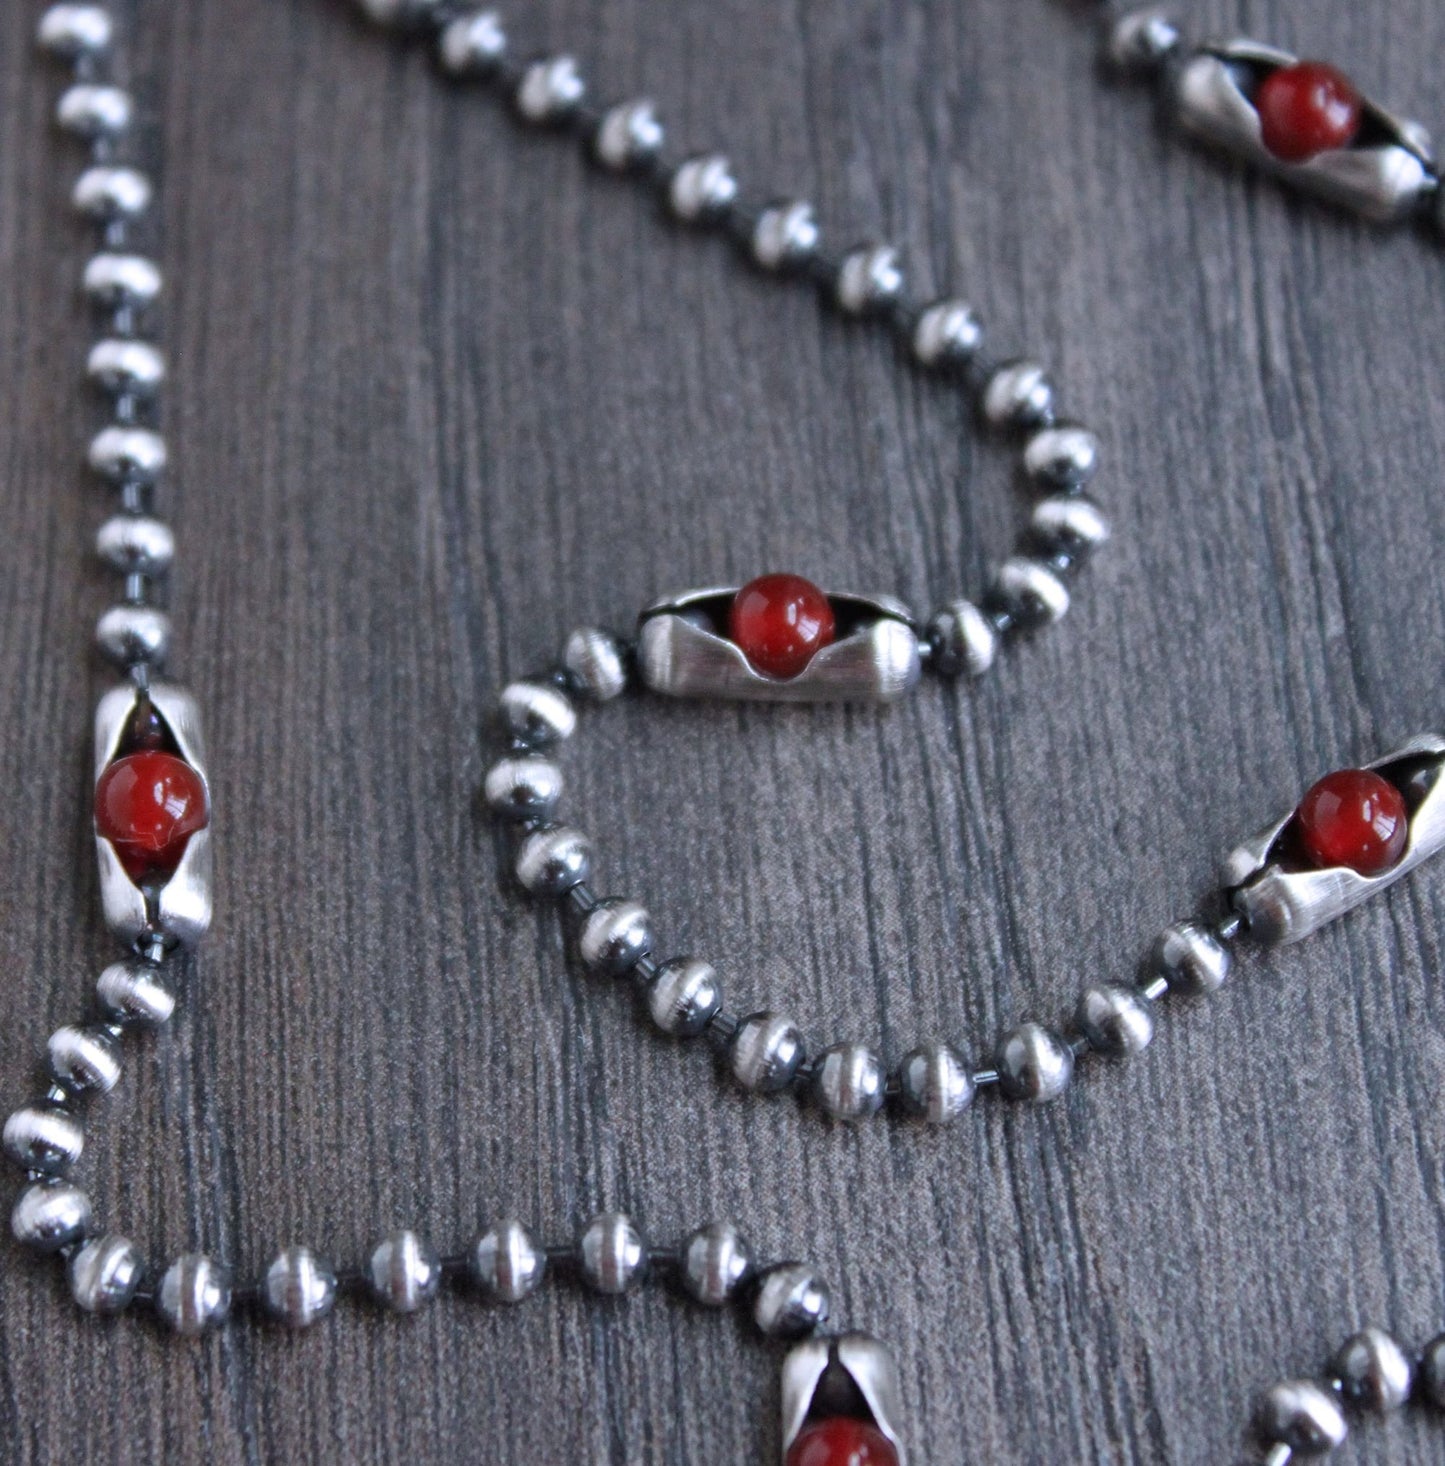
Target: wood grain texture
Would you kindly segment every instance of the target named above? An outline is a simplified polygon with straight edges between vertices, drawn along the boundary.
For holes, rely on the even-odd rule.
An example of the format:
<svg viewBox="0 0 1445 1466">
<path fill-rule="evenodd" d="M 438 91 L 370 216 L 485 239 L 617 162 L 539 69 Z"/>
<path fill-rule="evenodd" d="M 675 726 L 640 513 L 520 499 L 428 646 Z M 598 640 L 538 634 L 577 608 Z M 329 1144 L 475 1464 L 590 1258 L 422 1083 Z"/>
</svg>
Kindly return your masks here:
<svg viewBox="0 0 1445 1466">
<path fill-rule="evenodd" d="M 650 1038 L 622 998 L 569 967 L 554 918 L 513 898 L 474 802 L 485 754 L 477 729 L 503 679 L 539 663 L 579 621 L 624 625 L 657 592 L 790 565 L 829 584 L 930 599 L 977 587 L 1023 515 L 1005 448 L 980 441 L 957 394 L 902 370 L 883 341 L 740 269 L 722 247 L 658 226 L 645 200 L 383 42 L 330 0 L 128 1 L 143 156 L 161 173 L 173 510 L 183 553 L 173 595 L 182 670 L 208 715 L 219 845 L 218 918 L 172 1031 L 137 1052 L 94 1125 L 83 1171 L 102 1213 L 158 1256 L 199 1245 L 252 1270 L 292 1239 L 354 1259 L 382 1229 L 415 1223 L 452 1247 L 483 1217 L 511 1210 L 557 1234 L 603 1205 L 630 1208 L 661 1238 L 732 1212 L 767 1253 L 809 1255 L 834 1279 L 841 1313 L 898 1343 L 918 1459 L 930 1463 L 1212 1463 L 1240 1459 L 1249 1396 L 1372 1320 L 1420 1341 L 1445 1324 L 1445 1001 L 1440 988 L 1445 878 L 1433 869 L 1303 946 L 1247 963 L 1216 1001 L 1170 1011 L 1146 1060 L 1089 1075 L 1047 1113 L 988 1104 L 948 1134 L 880 1121 L 855 1134 L 731 1091 L 697 1053 Z M 928 688 L 893 712 L 630 705 L 590 718 L 569 759 L 575 816 L 601 843 L 601 885 L 648 900 L 669 948 L 712 956 L 735 1003 L 792 1007 L 815 1036 L 984 1042 L 1015 1015 L 1058 1017 L 1085 980 L 1129 973 L 1149 934 L 1207 891 L 1215 857 L 1323 771 L 1441 720 L 1445 301 L 1440 250 L 1410 233 L 1381 237 L 1161 138 L 1143 94 L 1098 85 L 1080 15 L 1047 0 L 1003 4 L 552 1 L 514 9 L 524 45 L 572 47 L 607 95 L 652 94 L 679 140 L 728 146 L 748 184 L 809 193 L 834 236 L 897 238 L 920 282 L 967 293 L 1004 349 L 1040 354 L 1108 449 L 1100 491 L 1118 532 L 1063 623 L 970 690 Z M 776 1359 L 742 1329 L 653 1296 L 597 1307 L 566 1290 L 516 1313 L 449 1298 L 405 1325 L 352 1308 L 302 1338 L 244 1326 L 196 1347 L 75 1317 L 59 1281 L 7 1245 L 0 1274 L 0 1435 L 8 1461 L 740 1463 L 775 1450 Z M 85 243 L 64 202 L 74 156 L 46 125 L 57 83 L 30 55 L 35 2 L 0 7 L 0 677 L 9 709 L 0 755 L 0 968 L 8 993 L 0 1076 L 23 1097 L 47 1032 L 82 1008 L 108 951 L 84 829 L 86 730 L 102 678 L 85 651 L 108 586 L 85 552 L 105 504 L 77 464 L 98 412 L 76 384 L 88 334 L 74 294 Z M 1209 2 L 1193 21 L 1340 58 L 1405 113 L 1437 119 L 1445 11 L 1431 0 L 1381 6 Z M 1352 1463 L 1445 1460 L 1445 1432 L 1416 1418 L 1360 1430 Z"/>
</svg>

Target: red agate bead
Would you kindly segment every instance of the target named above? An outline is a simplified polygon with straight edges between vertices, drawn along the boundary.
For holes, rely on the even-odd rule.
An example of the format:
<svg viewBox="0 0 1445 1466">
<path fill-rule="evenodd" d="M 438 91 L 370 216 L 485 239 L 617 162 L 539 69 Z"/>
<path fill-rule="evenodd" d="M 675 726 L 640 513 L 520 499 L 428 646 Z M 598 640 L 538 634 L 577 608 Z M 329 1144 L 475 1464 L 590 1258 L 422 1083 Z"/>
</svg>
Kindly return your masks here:
<svg viewBox="0 0 1445 1466">
<path fill-rule="evenodd" d="M 738 590 L 730 607 L 729 636 L 738 645 L 755 668 L 766 675 L 782 679 L 793 678 L 803 671 L 815 654 L 833 641 L 836 629 L 833 610 L 826 596 L 816 585 L 796 575 L 779 573 L 760 576 Z"/>
<path fill-rule="evenodd" d="M 1306 857 L 1318 868 L 1345 866 L 1364 876 L 1377 876 L 1395 865 L 1403 854 L 1408 838 L 1408 815 L 1402 794 L 1382 776 L 1369 770 L 1349 769 L 1329 774 L 1309 789 L 1295 815 L 1299 841 Z"/>
<path fill-rule="evenodd" d="M 96 786 L 94 812 L 97 832 L 112 843 L 122 864 L 134 881 L 172 872 L 179 862 L 190 836 L 207 825 L 209 816 L 205 786 L 197 771 L 176 755 L 156 750 L 146 750 L 117 759 L 105 767 Z"/>
<path fill-rule="evenodd" d="M 853 1418 L 833 1418 L 808 1426 L 800 1433 L 787 1453 L 786 1466 L 898 1466 L 897 1451 L 887 1438 L 871 1424 Z"/>
<path fill-rule="evenodd" d="M 1260 86 L 1254 100 L 1261 122 L 1262 140 L 1270 152 L 1285 162 L 1301 163 L 1319 154 L 1347 147 L 1360 131 L 1362 99 L 1350 79 L 1328 63 L 1306 61 L 1283 67 L 1271 73 Z"/>
</svg>

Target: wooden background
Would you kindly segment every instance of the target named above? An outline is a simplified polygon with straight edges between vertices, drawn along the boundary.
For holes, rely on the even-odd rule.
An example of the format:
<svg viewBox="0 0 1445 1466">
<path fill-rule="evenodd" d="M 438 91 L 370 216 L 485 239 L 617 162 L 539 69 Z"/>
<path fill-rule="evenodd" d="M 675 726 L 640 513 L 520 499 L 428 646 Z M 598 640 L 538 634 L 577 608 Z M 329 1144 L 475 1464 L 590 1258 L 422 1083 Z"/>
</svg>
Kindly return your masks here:
<svg viewBox="0 0 1445 1466">
<path fill-rule="evenodd" d="M 957 393 L 901 370 L 885 344 L 653 219 L 647 202 L 374 35 L 332 0 L 132 0 L 143 156 L 160 170 L 169 354 L 178 667 L 208 713 L 219 846 L 218 917 L 171 1033 L 130 1053 L 122 1086 L 98 1108 L 83 1173 L 102 1215 L 160 1256 L 199 1245 L 252 1270 L 293 1239 L 354 1260 L 382 1230 L 413 1223 L 455 1248 L 481 1218 L 512 1210 L 558 1237 L 601 1206 L 629 1207 L 662 1239 L 731 1212 L 767 1253 L 813 1257 L 835 1283 L 840 1314 L 897 1343 L 917 1460 L 932 1464 L 1235 1462 L 1252 1392 L 1374 1320 L 1419 1343 L 1445 1324 L 1445 999 L 1439 984 L 1445 870 L 1431 869 L 1302 947 L 1248 961 L 1215 1001 L 1174 1009 L 1144 1060 L 1088 1076 L 1046 1113 L 988 1103 L 945 1134 L 881 1120 L 853 1133 L 716 1080 L 706 1055 L 649 1037 L 620 996 L 568 969 L 554 916 L 514 899 L 475 804 L 492 697 L 584 620 L 624 625 L 656 592 L 791 566 L 835 587 L 892 590 L 918 605 L 979 585 L 1024 514 L 1006 448 L 981 442 Z M 1445 597 L 1445 256 L 1423 235 L 1379 236 L 1161 138 L 1145 93 L 1099 86 L 1083 16 L 1054 2 L 554 0 L 510 9 L 523 46 L 571 46 L 605 95 L 653 94 L 679 142 L 727 145 L 748 185 L 814 196 L 834 239 L 897 238 L 918 281 L 967 293 L 1003 350 L 1039 354 L 1108 448 L 1099 490 L 1118 532 L 1065 621 L 974 688 L 927 687 L 895 712 L 630 705 L 590 718 L 569 756 L 573 814 L 600 841 L 600 886 L 649 900 L 668 948 L 712 956 L 736 1005 L 788 1005 L 820 1039 L 950 1037 L 976 1050 L 1015 1016 L 1059 1017 L 1086 980 L 1129 974 L 1150 934 L 1208 891 L 1215 858 L 1325 771 L 1439 724 Z M 564 1289 L 511 1313 L 450 1296 L 407 1323 L 350 1307 L 301 1338 L 243 1325 L 197 1346 L 76 1316 L 58 1280 L 6 1243 L 0 1275 L 0 1438 L 11 1461 L 738 1462 L 774 1458 L 777 1356 L 744 1329 L 651 1294 L 599 1307 Z M 85 828 L 87 723 L 104 679 L 86 648 L 110 584 L 86 553 L 106 502 L 77 466 L 99 412 L 78 384 L 88 330 L 75 291 L 86 240 L 64 201 L 78 154 L 47 127 L 57 82 L 30 52 L 36 0 L 0 9 L 0 679 L 7 705 L 0 759 L 0 1074 L 16 1103 L 30 1091 L 46 1033 L 81 1010 L 108 955 Z M 1438 122 L 1445 10 L 1431 0 L 1378 5 L 1209 2 L 1193 20 L 1339 58 L 1399 109 Z M 1445 1428 L 1414 1417 L 1361 1429 L 1350 1462 L 1445 1460 Z"/>
</svg>

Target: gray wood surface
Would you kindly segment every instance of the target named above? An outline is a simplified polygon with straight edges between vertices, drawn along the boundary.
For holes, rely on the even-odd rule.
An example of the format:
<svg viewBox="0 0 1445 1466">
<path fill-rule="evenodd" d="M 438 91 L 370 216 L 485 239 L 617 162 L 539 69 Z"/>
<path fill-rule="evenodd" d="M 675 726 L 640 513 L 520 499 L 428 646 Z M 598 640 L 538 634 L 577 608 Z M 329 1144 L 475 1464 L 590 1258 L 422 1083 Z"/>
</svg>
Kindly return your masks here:
<svg viewBox="0 0 1445 1466">
<path fill-rule="evenodd" d="M 947 1134 L 878 1121 L 853 1134 L 722 1084 L 704 1054 L 650 1038 L 621 995 L 570 970 L 553 916 L 514 899 L 474 800 L 486 754 L 477 731 L 503 679 L 539 663 L 579 621 L 625 624 L 656 592 L 792 566 L 828 584 L 930 599 L 976 588 L 1023 515 L 1007 448 L 980 441 L 957 394 L 900 369 L 884 341 L 737 267 L 724 248 L 657 226 L 647 203 L 551 138 L 521 135 L 490 98 L 453 91 L 327 0 L 135 0 L 132 58 L 145 158 L 161 170 L 176 577 L 178 665 L 208 714 L 219 849 L 218 918 L 172 1031 L 137 1051 L 96 1118 L 83 1170 L 102 1214 L 158 1255 L 203 1246 L 252 1271 L 292 1239 L 352 1260 L 385 1228 L 415 1223 L 452 1248 L 484 1217 L 513 1211 L 559 1237 L 598 1207 L 631 1208 L 659 1238 L 732 1213 L 767 1253 L 813 1257 L 835 1282 L 840 1313 L 897 1343 L 917 1460 L 930 1463 L 1211 1463 L 1241 1459 L 1250 1394 L 1374 1320 L 1420 1342 L 1445 1323 L 1445 1001 L 1439 983 L 1445 872 L 1431 869 L 1308 944 L 1247 962 L 1217 1000 L 1170 1010 L 1151 1053 L 1126 1070 L 1095 1068 L 1047 1113 L 988 1103 Z M 1065 622 L 971 689 L 926 688 L 894 712 L 629 705 L 590 718 L 568 757 L 574 814 L 601 844 L 600 886 L 650 902 L 668 948 L 712 956 L 736 1003 L 791 1007 L 815 1037 L 953 1038 L 975 1051 L 1014 1016 L 1059 1017 L 1085 980 L 1130 973 L 1151 932 L 1206 893 L 1216 856 L 1326 770 L 1441 721 L 1445 306 L 1441 250 L 1409 232 L 1384 238 L 1161 138 L 1144 93 L 1099 86 L 1081 14 L 1052 2 L 552 0 L 510 9 L 525 45 L 573 47 L 607 96 L 651 93 L 679 140 L 728 146 L 748 184 L 815 197 L 834 238 L 895 237 L 916 279 L 967 293 L 1004 349 L 1039 354 L 1108 446 L 1100 492 L 1118 531 Z M 743 1328 L 650 1295 L 600 1307 L 565 1289 L 512 1313 L 450 1297 L 404 1324 L 351 1307 L 302 1338 L 244 1326 L 196 1346 L 76 1317 L 58 1279 L 6 1244 L 0 1269 L 0 1456 L 18 1462 L 744 1462 L 776 1451 L 776 1358 Z M 47 127 L 57 82 L 30 54 L 36 0 L 0 7 L 0 680 L 8 708 L 0 755 L 0 1076 L 16 1101 L 32 1087 L 45 1034 L 80 1010 L 108 953 L 85 831 L 87 723 L 104 680 L 86 648 L 109 585 L 86 551 L 105 501 L 77 466 L 99 411 L 78 386 L 88 331 L 75 292 L 85 241 L 64 200 L 77 155 Z M 1338 58 L 1403 111 L 1437 121 L 1445 8 L 1210 1 L 1193 20 Z M 1414 1418 L 1360 1430 L 1350 1462 L 1445 1460 L 1445 1427 Z"/>
</svg>

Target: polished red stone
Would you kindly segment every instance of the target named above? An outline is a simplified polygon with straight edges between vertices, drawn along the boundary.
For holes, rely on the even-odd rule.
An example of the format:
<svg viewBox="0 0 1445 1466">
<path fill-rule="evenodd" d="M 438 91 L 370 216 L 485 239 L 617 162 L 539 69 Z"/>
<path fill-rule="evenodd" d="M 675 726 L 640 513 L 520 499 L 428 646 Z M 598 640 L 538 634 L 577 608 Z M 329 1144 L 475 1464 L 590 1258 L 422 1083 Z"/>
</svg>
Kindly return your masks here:
<svg viewBox="0 0 1445 1466">
<path fill-rule="evenodd" d="M 1306 859 L 1319 868 L 1345 866 L 1365 876 L 1376 876 L 1398 863 L 1408 841 L 1408 817 L 1404 799 L 1398 790 L 1381 776 L 1369 770 L 1348 769 L 1329 774 L 1312 787 L 1301 802 L 1295 818 L 1299 844 Z"/>
<path fill-rule="evenodd" d="M 787 1453 L 786 1466 L 899 1466 L 896 1448 L 871 1424 L 851 1418 L 833 1418 L 808 1426 L 801 1432 Z"/>
<path fill-rule="evenodd" d="M 833 610 L 825 594 L 812 583 L 796 575 L 779 573 L 760 576 L 741 588 L 734 597 L 729 615 L 729 635 L 756 669 L 769 676 L 785 679 L 799 675 L 816 653 L 833 641 L 836 627 Z"/>
<path fill-rule="evenodd" d="M 94 810 L 97 832 L 111 841 L 127 873 L 136 881 L 172 872 L 180 860 L 189 837 L 208 823 L 209 815 L 205 786 L 199 774 L 177 755 L 149 749 L 115 760 L 104 769 L 96 786 Z"/>
<path fill-rule="evenodd" d="M 1285 162 L 1300 163 L 1318 155 L 1348 146 L 1359 132 L 1363 105 L 1358 91 L 1343 73 L 1326 63 L 1305 61 L 1281 68 L 1271 73 L 1261 84 L 1254 99 L 1260 117 L 1263 143 L 1270 152 Z"/>
</svg>

